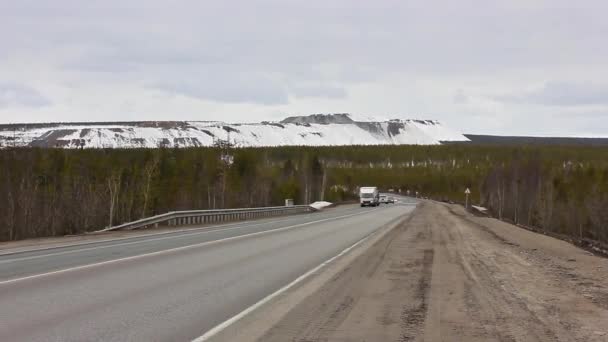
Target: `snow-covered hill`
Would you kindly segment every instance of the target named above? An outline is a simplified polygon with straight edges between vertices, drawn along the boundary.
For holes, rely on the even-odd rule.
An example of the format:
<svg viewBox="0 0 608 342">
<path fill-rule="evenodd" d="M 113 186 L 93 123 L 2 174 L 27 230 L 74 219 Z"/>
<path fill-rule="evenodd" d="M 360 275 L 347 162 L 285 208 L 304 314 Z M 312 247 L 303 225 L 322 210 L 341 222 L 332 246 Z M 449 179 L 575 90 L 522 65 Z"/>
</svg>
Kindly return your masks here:
<svg viewBox="0 0 608 342">
<path fill-rule="evenodd" d="M 371 145 L 404 144 L 430 145 L 439 144 L 443 141 L 469 141 L 464 135 L 433 120 L 391 120 L 375 121 L 371 119 L 361 119 L 349 114 L 314 114 L 316 115 L 290 117 L 278 122 L 244 123 L 233 123 L 193 121 L 164 121 L 101 123 L 68 123 L 0 125 L 0 147 L 13 146 L 29 146 L 75 148 L 128 148 L 183 147 L 210 146 L 219 141 L 228 141 L 237 146 L 270 146 L 293 145 L 318 146 L 329 145 Z"/>
</svg>

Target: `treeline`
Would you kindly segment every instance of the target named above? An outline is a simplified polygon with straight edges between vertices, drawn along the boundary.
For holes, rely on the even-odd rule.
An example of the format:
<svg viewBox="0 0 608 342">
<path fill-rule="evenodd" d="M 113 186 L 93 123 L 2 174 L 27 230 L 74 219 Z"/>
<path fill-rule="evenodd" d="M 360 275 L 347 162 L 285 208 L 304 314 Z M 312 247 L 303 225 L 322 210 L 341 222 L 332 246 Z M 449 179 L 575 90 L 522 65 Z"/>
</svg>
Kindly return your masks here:
<svg viewBox="0 0 608 342">
<path fill-rule="evenodd" d="M 437 199 L 462 202 L 464 189 L 468 187 L 473 191 L 473 201 L 490 208 L 498 217 L 569 235 L 608 241 L 608 148 L 546 146 L 524 147 L 449 145 L 445 146 L 365 146 L 245 148 L 231 149 L 223 147 L 182 149 L 82 150 L 45 149 L 0 149 L 0 240 L 15 240 L 34 237 L 82 233 L 174 210 L 267 206 L 282 205 L 285 198 L 293 198 L 298 203 L 309 203 L 317 200 L 342 201 L 356 198 L 358 186 L 373 185 L 386 189 L 410 190 Z"/>
<path fill-rule="evenodd" d="M 501 219 L 555 233 L 569 236 L 579 241 L 590 240 L 608 242 L 608 167 L 604 149 L 595 151 L 603 158 L 587 160 L 583 158 L 550 159 L 538 152 L 532 153 L 519 153 L 512 159 L 507 162 L 495 165 L 490 169 L 481 185 L 481 202 L 490 208 L 495 216 Z"/>
</svg>

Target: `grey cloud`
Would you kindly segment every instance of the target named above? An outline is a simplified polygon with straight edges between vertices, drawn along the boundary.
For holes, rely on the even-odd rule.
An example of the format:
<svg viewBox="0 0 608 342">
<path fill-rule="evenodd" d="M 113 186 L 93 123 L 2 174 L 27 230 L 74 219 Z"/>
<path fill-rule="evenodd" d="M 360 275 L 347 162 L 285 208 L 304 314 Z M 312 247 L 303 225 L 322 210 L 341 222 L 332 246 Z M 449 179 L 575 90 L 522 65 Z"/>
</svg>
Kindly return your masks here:
<svg viewBox="0 0 608 342">
<path fill-rule="evenodd" d="M 608 105 L 608 84 L 602 84 L 587 82 L 554 82 L 546 82 L 545 85 L 538 89 L 522 93 L 496 96 L 495 99 L 502 102 L 521 103 L 534 104 L 552 106 L 574 106 L 597 105 Z"/>
<path fill-rule="evenodd" d="M 258 113 L 275 111 L 275 105 L 288 104 L 283 110 L 294 112 L 305 111 L 329 98 L 338 111 L 363 110 L 371 114 L 382 112 L 420 113 L 424 117 L 440 110 L 458 126 L 468 127 L 495 122 L 488 113 L 500 113 L 513 127 L 498 125 L 496 129 L 514 132 L 530 125 L 512 113 L 539 113 L 539 104 L 559 105 L 563 108 L 546 108 L 548 112 L 564 111 L 585 104 L 606 104 L 604 85 L 550 83 L 535 91 L 494 97 L 504 105 L 493 108 L 491 101 L 479 101 L 475 88 L 496 94 L 497 89 L 521 89 L 529 83 L 550 79 L 608 79 L 608 22 L 604 19 L 608 4 L 605 0 L 586 0 L 584 6 L 573 6 L 571 0 L 501 1 L 466 0 L 451 2 L 384 0 L 380 1 L 324 0 L 297 1 L 271 0 L 244 1 L 180 0 L 173 2 L 163 0 L 101 1 L 57 0 L 51 1 L 21 0 L 0 2 L 0 73 L 32 65 L 32 73 L 14 73 L 21 84 L 43 84 L 61 89 L 67 84 L 74 85 L 70 93 L 52 98 L 57 108 L 39 112 L 50 120 L 62 117 L 60 110 L 78 102 L 87 109 L 90 95 L 77 92 L 79 83 L 111 94 L 118 82 L 136 98 L 134 112 L 144 117 L 150 116 L 142 87 L 159 89 L 166 93 L 154 98 L 163 102 L 168 93 L 225 103 L 248 103 Z M 98 112 L 109 120 L 120 119 L 120 107 L 109 98 Z M 32 91 L 16 102 L 44 103 L 49 101 Z M 186 102 L 183 112 L 197 112 L 207 104 Z M 16 99 L 10 101 L 0 97 L 0 106 L 13 106 Z M 409 85 L 420 92 L 393 91 Z M 489 120 L 483 121 L 471 114 L 473 108 Z M 565 119 L 560 123 L 566 132 L 572 125 Z M 370 89 L 369 96 L 348 97 Z M 169 121 L 180 114 L 166 114 Z"/>
<path fill-rule="evenodd" d="M 26 85 L 15 83 L 0 83 L 0 108 L 13 106 L 43 107 L 51 104 L 50 100 L 45 97 L 35 89 Z"/>
<path fill-rule="evenodd" d="M 401 1 L 360 2 L 341 0 L 326 4 L 320 1 L 299 2 L 271 1 L 239 2 L 237 11 L 234 4 L 214 1 L 182 1 L 180 6 L 163 6 L 161 2 L 146 2 L 144 16 L 136 0 L 127 5 L 116 1 L 105 1 L 103 5 L 75 5 L 73 1 L 57 0 L 46 11 L 37 10 L 33 19 L 27 5 L 15 5 L 17 26 L 27 19 L 41 23 L 7 31 L 44 40 L 61 38 L 57 44 L 67 41 L 71 44 L 118 46 L 107 54 L 94 52 L 88 58 L 102 59 L 110 63 L 212 63 L 216 61 L 244 65 L 257 70 L 270 70 L 289 74 L 300 65 L 340 64 L 348 67 L 364 66 L 384 73 L 400 70 L 452 73 L 520 66 L 563 65 L 572 60 L 601 63 L 608 48 L 602 43 L 608 31 L 601 14 L 608 10 L 608 4 L 601 1 L 588 1 L 585 9 L 569 8 L 568 2 L 557 0 L 534 6 L 519 2 L 500 4 L 477 1 L 418 6 Z M 49 26 L 48 14 L 66 23 Z M 2 42 L 17 42 L 24 37 L 4 36 Z M 88 63 L 83 66 L 99 67 L 99 63 Z M 555 25 L 567 21 L 572 25 Z"/>
<path fill-rule="evenodd" d="M 150 88 L 155 88 L 169 93 L 178 94 L 194 98 L 226 103 L 251 103 L 265 105 L 276 105 L 288 103 L 288 94 L 286 89 L 280 83 L 262 75 L 243 74 L 237 75 L 233 73 L 228 73 L 224 74 L 212 72 L 193 75 L 179 79 L 174 77 L 150 85 Z"/>
<path fill-rule="evenodd" d="M 458 104 L 463 104 L 468 102 L 468 97 L 464 92 L 462 89 L 458 89 L 455 93 L 453 99 L 453 103 Z"/>
<path fill-rule="evenodd" d="M 297 97 L 308 97 L 327 98 L 331 98 L 336 99 L 345 98 L 347 94 L 346 90 L 342 87 L 328 85 L 316 84 L 300 84 L 300 85 L 289 86 L 290 93 Z"/>
</svg>

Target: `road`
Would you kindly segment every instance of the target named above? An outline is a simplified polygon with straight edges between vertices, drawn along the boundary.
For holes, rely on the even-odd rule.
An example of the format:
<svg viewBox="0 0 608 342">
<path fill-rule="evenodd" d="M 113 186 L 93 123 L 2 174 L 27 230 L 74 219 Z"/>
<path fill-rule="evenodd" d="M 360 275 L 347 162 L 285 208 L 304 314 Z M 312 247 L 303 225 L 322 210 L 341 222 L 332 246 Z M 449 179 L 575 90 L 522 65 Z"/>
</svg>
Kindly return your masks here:
<svg viewBox="0 0 608 342">
<path fill-rule="evenodd" d="M 472 216 L 459 206 L 426 202 L 421 203 L 407 221 L 391 231 L 303 300 L 296 303 L 273 323 L 251 320 L 251 324 L 239 327 L 231 337 L 233 341 L 428 341 L 608 341 L 608 260 L 591 254 L 563 241 L 535 233 L 492 219 Z M 269 306 L 262 315 L 272 317 L 273 308 Z M 251 331 L 263 331 L 254 337 Z M 290 296 L 299 295 L 297 289 Z"/>
<path fill-rule="evenodd" d="M 0 341 L 190 341 L 254 304 L 363 238 L 406 217 L 414 207 L 411 203 L 370 208 L 344 206 L 313 214 L 306 214 L 167 233 L 0 255 Z"/>
</svg>

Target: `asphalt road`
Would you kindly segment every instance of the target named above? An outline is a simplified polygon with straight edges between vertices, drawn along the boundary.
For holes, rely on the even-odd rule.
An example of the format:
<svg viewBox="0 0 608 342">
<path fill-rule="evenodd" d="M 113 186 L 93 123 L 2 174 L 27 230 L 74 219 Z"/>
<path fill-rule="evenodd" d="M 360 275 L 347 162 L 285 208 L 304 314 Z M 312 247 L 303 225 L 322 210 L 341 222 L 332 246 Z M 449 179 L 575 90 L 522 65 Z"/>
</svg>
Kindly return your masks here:
<svg viewBox="0 0 608 342">
<path fill-rule="evenodd" d="M 398 204 L 371 208 L 345 206 L 318 213 L 254 221 L 176 232 L 5 255 L 0 256 L 0 341 L 189 341 L 252 305 L 386 224 L 410 212 L 415 206 Z"/>
</svg>

